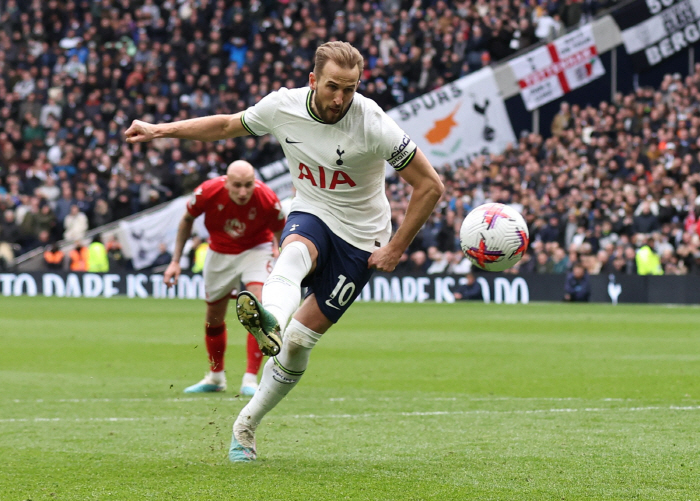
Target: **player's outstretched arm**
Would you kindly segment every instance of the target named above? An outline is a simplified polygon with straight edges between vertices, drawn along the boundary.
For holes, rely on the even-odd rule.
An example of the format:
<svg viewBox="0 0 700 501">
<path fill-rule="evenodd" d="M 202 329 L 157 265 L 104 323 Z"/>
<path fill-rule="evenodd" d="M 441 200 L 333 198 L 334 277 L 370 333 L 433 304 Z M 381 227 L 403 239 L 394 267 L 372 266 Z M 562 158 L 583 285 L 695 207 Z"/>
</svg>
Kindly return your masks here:
<svg viewBox="0 0 700 501">
<path fill-rule="evenodd" d="M 407 167 L 399 172 L 402 178 L 411 185 L 413 189 L 410 201 L 406 211 L 404 220 L 388 245 L 377 250 L 370 256 L 369 266 L 388 273 L 394 270 L 402 255 L 416 236 L 420 229 L 430 216 L 444 191 L 444 187 L 437 173 L 420 149 L 417 149 L 416 154 Z"/>
<path fill-rule="evenodd" d="M 242 112 L 232 115 L 214 115 L 161 124 L 152 124 L 139 120 L 134 120 L 125 133 L 127 143 L 147 142 L 157 138 L 173 138 L 206 141 L 213 141 L 242 136 L 249 134 L 244 127 L 241 120 Z"/>
<path fill-rule="evenodd" d="M 180 262 L 185 243 L 190 238 L 192 230 L 194 219 L 188 212 L 185 212 L 179 224 L 178 229 L 175 246 L 172 258 L 164 274 L 163 280 L 168 288 L 177 284 L 181 271 Z"/>
</svg>

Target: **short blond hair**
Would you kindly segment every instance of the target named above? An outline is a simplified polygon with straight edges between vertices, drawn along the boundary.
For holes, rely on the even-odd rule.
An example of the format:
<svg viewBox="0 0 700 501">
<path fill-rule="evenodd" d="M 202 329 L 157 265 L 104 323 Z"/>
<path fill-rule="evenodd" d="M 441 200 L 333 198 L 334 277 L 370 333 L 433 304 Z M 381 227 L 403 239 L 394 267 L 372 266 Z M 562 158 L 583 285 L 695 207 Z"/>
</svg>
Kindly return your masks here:
<svg viewBox="0 0 700 501">
<path fill-rule="evenodd" d="M 315 64 L 313 72 L 318 78 L 329 59 L 342 68 L 349 69 L 356 67 L 359 69 L 358 79 L 362 76 L 364 65 L 364 58 L 357 49 L 348 42 L 336 41 L 331 41 L 323 44 L 317 48 L 315 55 Z"/>
</svg>

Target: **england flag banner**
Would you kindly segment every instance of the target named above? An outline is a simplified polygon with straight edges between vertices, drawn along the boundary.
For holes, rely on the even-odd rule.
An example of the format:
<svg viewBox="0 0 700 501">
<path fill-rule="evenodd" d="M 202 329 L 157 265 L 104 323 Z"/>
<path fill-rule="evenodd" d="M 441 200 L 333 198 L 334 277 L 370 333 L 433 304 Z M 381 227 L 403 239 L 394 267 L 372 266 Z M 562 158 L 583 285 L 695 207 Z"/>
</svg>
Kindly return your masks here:
<svg viewBox="0 0 700 501">
<path fill-rule="evenodd" d="M 392 109 L 388 113 L 419 147 L 434 166 L 445 166 L 468 165 L 474 157 L 485 154 L 502 152 L 509 143 L 513 144 L 517 141 L 494 75 L 493 70 L 489 67 L 464 77 Z M 388 168 L 388 174 L 393 173 L 393 169 Z"/>
<path fill-rule="evenodd" d="M 700 40 L 700 0 L 635 0 L 612 13 L 613 17 L 620 28 L 623 43 L 627 52 L 630 56 L 636 69 L 642 71 L 659 63 Z"/>
<path fill-rule="evenodd" d="M 562 36 L 548 44 L 512 60 L 508 63 L 514 73 L 519 85 L 524 103 L 528 111 L 534 110 L 556 99 L 573 90 L 583 86 L 605 74 L 605 69 L 599 57 L 590 24 Z"/>
</svg>

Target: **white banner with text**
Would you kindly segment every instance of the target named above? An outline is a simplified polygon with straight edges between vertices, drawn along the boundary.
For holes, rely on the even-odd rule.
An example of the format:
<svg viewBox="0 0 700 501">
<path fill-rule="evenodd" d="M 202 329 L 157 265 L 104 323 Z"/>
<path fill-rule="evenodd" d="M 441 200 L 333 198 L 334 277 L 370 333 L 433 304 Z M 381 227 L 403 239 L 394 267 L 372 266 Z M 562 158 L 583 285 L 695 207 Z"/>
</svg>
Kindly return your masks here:
<svg viewBox="0 0 700 501">
<path fill-rule="evenodd" d="M 606 70 L 599 58 L 591 26 L 586 25 L 563 36 L 546 45 L 533 50 L 508 62 L 518 83 L 523 101 L 528 111 L 534 110 L 604 75 Z"/>
<path fill-rule="evenodd" d="M 388 113 L 422 150 L 433 166 L 438 168 L 443 165 L 468 165 L 474 157 L 491 153 L 500 153 L 510 144 L 515 144 L 516 138 L 504 102 L 500 94 L 492 69 L 488 67 L 459 79 L 392 109 Z"/>
</svg>

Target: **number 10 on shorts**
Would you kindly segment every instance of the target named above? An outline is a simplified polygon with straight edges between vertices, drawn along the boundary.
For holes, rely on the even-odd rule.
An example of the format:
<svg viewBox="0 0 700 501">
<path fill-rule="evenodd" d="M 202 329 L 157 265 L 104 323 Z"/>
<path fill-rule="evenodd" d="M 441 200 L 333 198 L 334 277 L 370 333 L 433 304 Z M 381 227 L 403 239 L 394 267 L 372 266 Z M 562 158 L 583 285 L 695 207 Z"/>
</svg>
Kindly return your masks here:
<svg viewBox="0 0 700 501">
<path fill-rule="evenodd" d="M 326 301 L 326 305 L 335 309 L 341 309 L 331 302 L 337 297 L 337 302 L 341 308 L 348 303 L 353 296 L 356 288 L 355 284 L 351 282 L 346 283 L 347 277 L 341 274 L 339 275 L 337 284 Z"/>
</svg>

